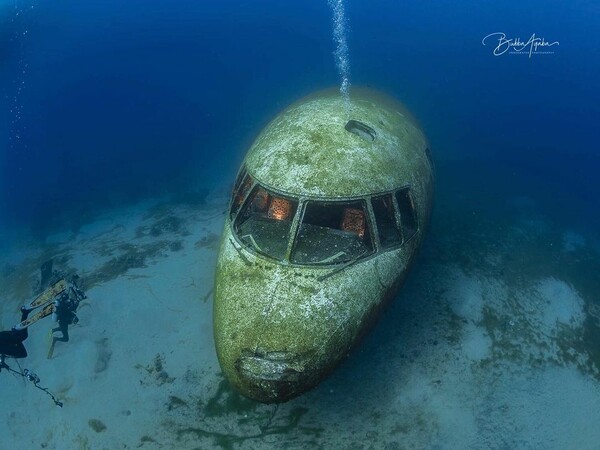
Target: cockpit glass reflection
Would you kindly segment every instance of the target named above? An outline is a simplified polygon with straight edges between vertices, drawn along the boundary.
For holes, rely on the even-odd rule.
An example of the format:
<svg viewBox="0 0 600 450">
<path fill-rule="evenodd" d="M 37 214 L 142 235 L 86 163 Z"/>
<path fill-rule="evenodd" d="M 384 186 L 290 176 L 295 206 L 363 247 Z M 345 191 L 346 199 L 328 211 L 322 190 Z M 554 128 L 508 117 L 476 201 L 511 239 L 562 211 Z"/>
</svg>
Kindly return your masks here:
<svg viewBox="0 0 600 450">
<path fill-rule="evenodd" d="M 234 229 L 239 238 L 247 245 L 253 248 L 258 252 L 279 260 L 284 259 L 290 237 L 290 231 L 292 223 L 298 204 L 297 200 L 282 197 L 271 193 L 257 185 L 248 198 L 236 220 Z"/>
<path fill-rule="evenodd" d="M 383 249 L 390 248 L 401 244 L 402 240 L 401 234 L 395 216 L 392 197 L 392 194 L 387 194 L 378 197 L 374 197 L 371 202 L 376 222 L 380 242 Z"/>
<path fill-rule="evenodd" d="M 241 206 L 253 183 L 253 179 L 249 176 L 245 170 L 242 170 L 238 176 L 235 184 L 231 206 L 230 213 L 230 218 L 233 218 L 238 211 Z"/>
<path fill-rule="evenodd" d="M 305 211 L 292 254 L 292 262 L 299 264 L 333 264 L 346 262 L 358 259 L 367 254 L 371 253 L 373 249 L 364 202 L 358 201 L 349 203 L 319 202 L 307 202 Z"/>
</svg>

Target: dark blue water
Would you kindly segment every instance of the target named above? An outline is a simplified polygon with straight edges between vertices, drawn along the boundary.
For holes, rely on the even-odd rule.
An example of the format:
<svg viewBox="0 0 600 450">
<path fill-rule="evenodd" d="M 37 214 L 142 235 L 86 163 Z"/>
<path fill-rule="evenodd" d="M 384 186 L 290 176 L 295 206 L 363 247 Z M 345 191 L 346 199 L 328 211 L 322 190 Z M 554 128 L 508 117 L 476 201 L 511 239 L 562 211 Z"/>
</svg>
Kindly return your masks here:
<svg viewBox="0 0 600 450">
<path fill-rule="evenodd" d="M 257 131 L 278 111 L 304 94 L 339 83 L 333 56 L 331 11 L 326 1 L 149 1 L 64 1 L 58 2 L 22 1 L 0 4 L 0 213 L 4 223 L 35 227 L 60 226 L 72 216 L 159 193 L 197 190 L 230 180 Z M 530 173 L 545 190 L 588 202 L 578 213 L 597 207 L 600 189 L 595 173 L 600 165 L 599 139 L 600 61 L 598 57 L 600 14 L 595 1 L 459 2 L 402 2 L 381 0 L 346 3 L 352 84 L 378 87 L 406 103 L 419 119 L 431 141 L 436 160 L 485 161 L 484 168 L 518 172 L 525 181 Z M 492 45 L 482 46 L 482 37 L 498 31 L 526 40 L 533 34 L 559 43 L 553 55 L 492 55 Z"/>
</svg>

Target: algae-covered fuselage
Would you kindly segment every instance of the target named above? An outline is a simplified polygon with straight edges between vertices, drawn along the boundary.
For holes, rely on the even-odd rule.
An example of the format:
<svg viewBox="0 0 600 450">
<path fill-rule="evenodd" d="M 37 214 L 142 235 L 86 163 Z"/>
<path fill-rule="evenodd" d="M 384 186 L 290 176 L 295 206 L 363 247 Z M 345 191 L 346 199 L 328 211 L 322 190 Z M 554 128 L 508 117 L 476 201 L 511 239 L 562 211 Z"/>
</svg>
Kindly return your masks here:
<svg viewBox="0 0 600 450">
<path fill-rule="evenodd" d="M 223 233 L 217 267 L 213 322 L 217 353 L 222 370 L 229 381 L 246 396 L 265 402 L 281 402 L 303 393 L 320 382 L 349 351 L 402 281 L 421 242 L 431 211 L 433 175 L 427 140 L 417 124 L 399 103 L 371 90 L 355 89 L 349 106 L 336 91 L 319 92 L 291 106 L 274 119 L 263 131 L 248 152 L 237 179 Z"/>
</svg>

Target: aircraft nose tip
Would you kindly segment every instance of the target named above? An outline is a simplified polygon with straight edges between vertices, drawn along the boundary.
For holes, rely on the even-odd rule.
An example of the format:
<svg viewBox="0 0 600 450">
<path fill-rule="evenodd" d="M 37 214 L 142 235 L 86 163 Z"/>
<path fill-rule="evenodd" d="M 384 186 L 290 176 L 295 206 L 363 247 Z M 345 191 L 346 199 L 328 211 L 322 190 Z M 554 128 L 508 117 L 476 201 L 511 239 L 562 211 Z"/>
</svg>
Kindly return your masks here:
<svg viewBox="0 0 600 450">
<path fill-rule="evenodd" d="M 287 352 L 270 352 L 268 353 L 259 353 L 247 354 L 239 358 L 236 365 L 237 371 L 246 378 L 252 379 L 274 381 L 295 381 L 302 373 L 305 369 L 295 354 Z"/>
<path fill-rule="evenodd" d="M 294 353 L 281 351 L 265 352 L 258 350 L 253 352 L 246 352 L 235 362 L 236 369 L 247 386 L 249 396 L 264 402 L 281 402 L 300 394 L 305 367 L 300 356 Z"/>
</svg>

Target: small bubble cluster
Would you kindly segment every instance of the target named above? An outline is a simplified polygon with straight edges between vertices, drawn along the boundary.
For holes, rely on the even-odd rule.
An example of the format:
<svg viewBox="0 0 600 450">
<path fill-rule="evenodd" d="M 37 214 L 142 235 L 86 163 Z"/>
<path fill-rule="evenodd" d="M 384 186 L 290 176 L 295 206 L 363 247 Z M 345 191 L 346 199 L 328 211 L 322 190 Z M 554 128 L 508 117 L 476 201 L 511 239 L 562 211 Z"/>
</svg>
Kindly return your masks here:
<svg viewBox="0 0 600 450">
<path fill-rule="evenodd" d="M 27 27 L 27 16 L 28 10 L 34 9 L 34 5 L 30 5 L 25 7 L 21 6 L 15 1 L 13 6 L 14 8 L 14 14 L 11 20 L 14 30 L 11 42 L 18 42 L 19 46 L 19 54 L 17 75 L 13 81 L 13 92 L 4 98 L 10 103 L 10 127 L 9 142 L 13 150 L 26 148 L 26 144 L 22 142 L 26 127 L 23 123 L 23 116 L 24 108 L 22 99 L 25 89 L 29 65 L 26 61 L 25 56 L 25 47 L 26 41 L 29 37 L 29 30 Z"/>
</svg>

